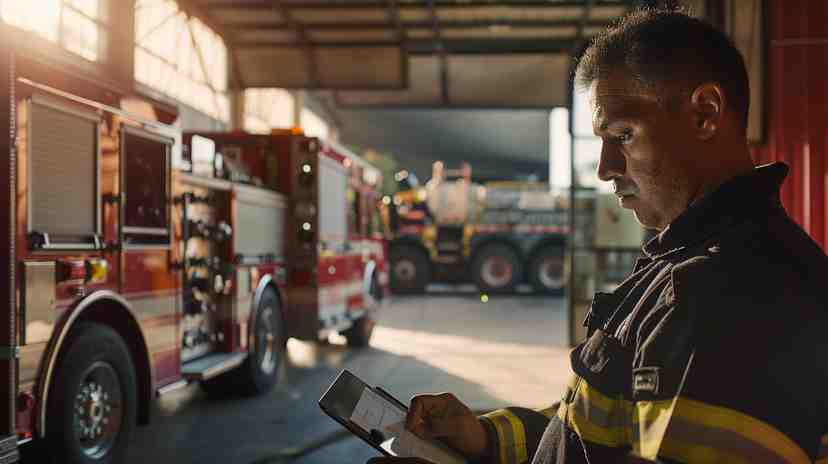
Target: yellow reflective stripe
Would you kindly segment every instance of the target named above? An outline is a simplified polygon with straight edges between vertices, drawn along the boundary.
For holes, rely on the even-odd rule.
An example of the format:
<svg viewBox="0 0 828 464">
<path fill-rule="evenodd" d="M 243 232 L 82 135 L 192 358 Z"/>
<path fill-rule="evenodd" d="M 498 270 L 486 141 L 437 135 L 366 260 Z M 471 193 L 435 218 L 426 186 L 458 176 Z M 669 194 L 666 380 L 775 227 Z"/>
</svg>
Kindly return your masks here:
<svg viewBox="0 0 828 464">
<path fill-rule="evenodd" d="M 513 431 L 515 455 L 516 461 L 518 463 L 523 463 L 528 461 L 528 454 L 526 446 L 526 440 L 524 427 L 521 420 L 510 411 L 506 410 L 504 415 L 510 423 Z"/>
<path fill-rule="evenodd" d="M 807 454 L 791 439 L 767 423 L 732 409 L 712 405 L 683 397 L 671 400 L 636 403 L 637 414 L 633 415 L 634 427 L 633 452 L 647 459 L 653 459 L 657 456 L 692 462 L 700 461 L 731 462 L 741 459 L 756 462 L 810 462 Z"/>
<path fill-rule="evenodd" d="M 498 439 L 498 447 L 499 463 L 504 464 L 522 464 L 528 460 L 525 439 L 525 434 L 521 421 L 508 410 L 503 409 L 488 413 L 483 416 L 493 425 L 496 431 Z"/>
<path fill-rule="evenodd" d="M 628 429 L 629 415 L 632 406 L 630 402 L 622 399 L 613 399 L 590 387 L 585 380 L 582 379 L 573 395 L 572 402 L 561 407 L 558 413 L 561 420 L 577 433 L 584 440 L 610 447 L 622 446 L 628 443 Z"/>
<path fill-rule="evenodd" d="M 685 462 L 810 462 L 806 452 L 792 440 L 774 427 L 758 419 L 732 409 L 712 405 L 684 397 L 677 397 L 669 400 L 632 402 L 607 396 L 590 386 L 584 379 L 579 379 L 568 396 L 572 402 L 561 404 L 556 416 L 584 440 L 609 447 L 630 446 L 632 454 L 651 460 L 661 457 L 670 458 Z M 822 440 L 821 464 L 828 464 L 828 434 Z"/>
<path fill-rule="evenodd" d="M 649 460 L 656 460 L 672 416 L 675 400 L 665 400 L 663 401 L 641 401 L 634 404 L 635 412 L 632 417 L 633 421 L 631 433 L 631 438 L 633 453 Z"/>
</svg>

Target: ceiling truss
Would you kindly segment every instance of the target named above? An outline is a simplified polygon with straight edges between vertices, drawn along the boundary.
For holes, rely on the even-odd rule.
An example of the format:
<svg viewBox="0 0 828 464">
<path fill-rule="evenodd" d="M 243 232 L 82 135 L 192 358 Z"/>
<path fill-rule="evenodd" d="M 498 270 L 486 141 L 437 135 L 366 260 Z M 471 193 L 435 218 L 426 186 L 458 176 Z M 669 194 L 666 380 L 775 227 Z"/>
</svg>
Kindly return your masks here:
<svg viewBox="0 0 828 464">
<path fill-rule="evenodd" d="M 273 87 L 334 90 L 339 105 L 355 106 L 538 108 L 565 104 L 562 89 L 568 78 L 571 61 L 567 57 L 586 40 L 633 7 L 637 0 L 219 0 L 179 0 L 226 38 L 235 70 L 233 84 L 248 87 Z M 518 88 L 527 89 L 528 95 L 513 95 Z"/>
</svg>

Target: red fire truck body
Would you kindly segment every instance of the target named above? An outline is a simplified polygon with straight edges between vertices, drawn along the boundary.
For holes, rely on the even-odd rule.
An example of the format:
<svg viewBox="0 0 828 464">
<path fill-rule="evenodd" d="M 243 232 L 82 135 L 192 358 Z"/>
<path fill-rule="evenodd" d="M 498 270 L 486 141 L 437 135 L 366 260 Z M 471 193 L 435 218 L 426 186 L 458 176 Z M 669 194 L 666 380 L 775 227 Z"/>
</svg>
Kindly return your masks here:
<svg viewBox="0 0 828 464">
<path fill-rule="evenodd" d="M 243 150 L 242 162 L 249 156 L 249 173 L 269 181 L 264 186 L 183 171 L 177 166 L 183 135 L 168 124 L 176 119 L 175 109 L 136 97 L 111 85 L 88 79 L 13 53 L 0 56 L 0 97 L 7 129 L 2 149 L 11 154 L 0 181 L 11 190 L 1 226 L 7 229 L 9 270 L 3 294 L 13 309 L 0 332 L 0 368 L 8 381 L 1 387 L 11 400 L 3 422 L 8 430 L 0 440 L 0 457 L 14 463 L 18 445 L 33 439 L 45 440 L 50 451 L 73 463 L 123 455 L 133 424 L 148 424 L 152 399 L 197 380 L 211 392 L 239 391 L 252 394 L 266 392 L 275 382 L 286 338 L 316 339 L 331 331 L 341 331 L 351 344 L 366 345 L 373 326 L 372 315 L 385 290 L 385 246 L 380 234 L 370 235 L 360 215 L 373 215 L 376 183 L 363 182 L 371 168 L 341 149 L 322 147 L 316 139 L 290 134 L 263 136 L 215 134 L 218 144 L 231 140 L 267 140 L 273 156 L 265 160 Z M 350 234 L 346 225 L 349 195 L 363 201 L 353 208 L 358 225 Z M 335 225 L 325 214 L 335 204 L 341 208 Z M 322 180 L 327 171 L 338 173 L 335 185 Z M 311 173 L 298 173 L 308 164 Z"/>
<path fill-rule="evenodd" d="M 288 199 L 289 206 L 284 212 L 284 257 L 287 261 L 286 299 L 290 302 L 285 313 L 289 337 L 313 340 L 332 331 L 343 331 L 350 343 L 358 346 L 367 344 L 372 326 L 370 311 L 386 294 L 387 280 L 385 241 L 378 223 L 379 171 L 345 148 L 336 144 L 277 130 L 269 135 L 236 132 L 226 133 L 206 132 L 185 134 L 184 141 L 192 159 L 196 154 L 192 148 L 194 136 L 213 141 L 220 168 L 216 174 L 222 177 L 239 178 L 251 183 L 266 186 Z M 236 262 L 248 262 L 257 258 L 236 253 Z"/>
</svg>

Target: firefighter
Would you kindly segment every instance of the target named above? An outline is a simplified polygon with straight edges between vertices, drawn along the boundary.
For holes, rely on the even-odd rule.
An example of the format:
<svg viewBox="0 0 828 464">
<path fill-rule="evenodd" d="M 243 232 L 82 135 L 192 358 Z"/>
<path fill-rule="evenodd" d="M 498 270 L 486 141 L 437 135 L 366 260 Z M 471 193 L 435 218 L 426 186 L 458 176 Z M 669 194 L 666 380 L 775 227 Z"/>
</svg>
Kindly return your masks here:
<svg viewBox="0 0 828 464">
<path fill-rule="evenodd" d="M 613 185 L 623 207 L 631 209 L 644 226 L 660 232 L 643 247 L 644 255 L 627 280 L 611 293 L 596 293 L 587 321 L 588 337 L 571 352 L 572 380 L 558 406 L 539 411 L 508 407 L 476 418 L 453 394 L 421 395 L 413 398 L 406 426 L 419 436 L 441 439 L 475 462 L 499 463 L 720 462 L 828 462 L 828 299 L 824 288 L 828 262 L 825 252 L 784 212 L 778 193 L 789 169 L 780 163 L 754 168 L 746 142 L 749 96 L 747 73 L 741 56 L 729 39 L 713 27 L 676 10 L 638 10 L 595 38 L 577 63 L 576 82 L 590 92 L 594 131 L 603 141 L 597 176 Z M 374 458 L 371 464 L 417 462 L 421 460 Z"/>
</svg>

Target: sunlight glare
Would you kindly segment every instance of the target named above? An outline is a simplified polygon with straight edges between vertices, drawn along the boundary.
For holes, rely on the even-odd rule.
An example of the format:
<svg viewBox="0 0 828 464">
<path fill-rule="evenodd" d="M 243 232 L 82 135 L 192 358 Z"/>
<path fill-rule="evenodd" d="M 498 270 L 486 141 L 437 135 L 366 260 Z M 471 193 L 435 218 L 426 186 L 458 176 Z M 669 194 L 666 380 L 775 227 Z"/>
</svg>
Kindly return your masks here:
<svg viewBox="0 0 828 464">
<path fill-rule="evenodd" d="M 21 1 L 7 0 L 0 0 L 0 17 L 6 23 L 34 32 L 50 41 L 56 42 L 58 37 L 58 27 L 60 19 L 61 1 L 56 0 Z"/>
</svg>

